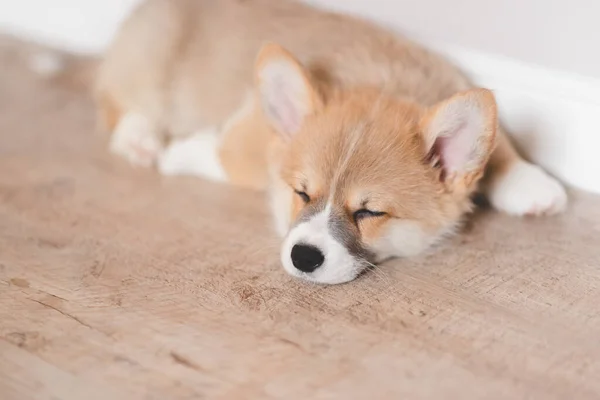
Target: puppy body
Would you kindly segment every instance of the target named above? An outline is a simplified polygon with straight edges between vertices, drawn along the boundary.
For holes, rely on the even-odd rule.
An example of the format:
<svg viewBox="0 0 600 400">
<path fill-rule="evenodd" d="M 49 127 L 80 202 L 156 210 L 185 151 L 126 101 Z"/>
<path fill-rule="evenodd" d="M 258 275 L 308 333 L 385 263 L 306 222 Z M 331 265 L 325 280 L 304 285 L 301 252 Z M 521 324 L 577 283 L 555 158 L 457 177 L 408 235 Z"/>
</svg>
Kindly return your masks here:
<svg viewBox="0 0 600 400">
<path fill-rule="evenodd" d="M 467 79 L 448 62 L 411 42 L 361 20 L 317 10 L 299 3 L 280 0 L 147 0 L 126 21 L 100 67 L 95 93 L 104 125 L 112 132 L 111 149 L 137 165 L 157 165 L 163 174 L 192 174 L 258 189 L 268 189 L 278 230 L 285 237 L 281 260 L 288 273 L 318 282 L 337 283 L 351 280 L 370 263 L 392 256 L 411 256 L 423 251 L 447 234 L 452 233 L 471 206 L 470 198 L 487 168 L 483 189 L 495 208 L 516 215 L 560 212 L 567 201 L 562 187 L 539 168 L 521 160 L 498 125 L 494 98 L 488 90 L 474 89 Z"/>
</svg>

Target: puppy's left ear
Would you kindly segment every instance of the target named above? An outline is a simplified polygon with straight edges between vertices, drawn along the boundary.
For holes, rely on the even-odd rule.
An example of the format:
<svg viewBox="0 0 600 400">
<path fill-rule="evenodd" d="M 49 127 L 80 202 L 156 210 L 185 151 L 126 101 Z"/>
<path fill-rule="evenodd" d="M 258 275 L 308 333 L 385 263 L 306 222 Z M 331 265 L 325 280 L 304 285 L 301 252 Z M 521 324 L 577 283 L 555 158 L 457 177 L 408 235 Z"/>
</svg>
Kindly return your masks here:
<svg viewBox="0 0 600 400">
<path fill-rule="evenodd" d="M 485 89 L 473 89 L 458 94 L 435 106 L 426 113 L 421 122 L 421 128 L 428 153 L 442 169 L 440 177 L 451 191 L 471 187 L 483 174 L 485 166 L 495 147 L 495 142 L 498 123 L 496 102 L 492 93 Z"/>
<path fill-rule="evenodd" d="M 288 140 L 299 131 L 307 117 L 319 111 L 323 104 L 322 98 L 313 83 L 309 73 L 291 54 L 279 45 L 270 43 L 263 46 L 258 56 L 255 69 L 255 81 L 263 111 L 268 121 L 284 138 Z"/>
</svg>

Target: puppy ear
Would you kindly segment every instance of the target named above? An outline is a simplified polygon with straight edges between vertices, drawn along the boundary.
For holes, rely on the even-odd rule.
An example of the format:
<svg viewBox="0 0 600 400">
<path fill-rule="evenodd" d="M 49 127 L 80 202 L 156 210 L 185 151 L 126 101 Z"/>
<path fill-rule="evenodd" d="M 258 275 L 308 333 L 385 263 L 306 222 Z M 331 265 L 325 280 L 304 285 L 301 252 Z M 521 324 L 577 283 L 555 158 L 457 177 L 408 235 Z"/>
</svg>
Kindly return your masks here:
<svg viewBox="0 0 600 400">
<path fill-rule="evenodd" d="M 289 139 L 299 131 L 306 117 L 318 111 L 323 105 L 321 97 L 311 81 L 308 71 L 288 52 L 277 44 L 267 44 L 260 51 L 257 60 L 255 70 L 256 85 L 264 114 L 270 123 L 285 139 Z"/>
<path fill-rule="evenodd" d="M 421 122 L 421 127 L 429 156 L 442 170 L 440 177 L 449 187 L 454 188 L 458 185 L 468 188 L 482 176 L 485 165 L 494 149 L 498 123 L 496 102 L 492 93 L 485 89 L 474 89 L 457 94 L 435 106 L 427 112 Z"/>
</svg>

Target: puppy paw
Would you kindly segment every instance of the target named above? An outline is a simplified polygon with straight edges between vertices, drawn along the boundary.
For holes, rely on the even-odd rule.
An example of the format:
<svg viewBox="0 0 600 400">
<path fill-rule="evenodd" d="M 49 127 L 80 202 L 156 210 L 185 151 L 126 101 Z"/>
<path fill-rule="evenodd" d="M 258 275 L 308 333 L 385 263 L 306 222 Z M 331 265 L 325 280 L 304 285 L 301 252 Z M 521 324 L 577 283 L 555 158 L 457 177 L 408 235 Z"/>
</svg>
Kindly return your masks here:
<svg viewBox="0 0 600 400">
<path fill-rule="evenodd" d="M 166 176 L 181 175 L 197 176 L 207 178 L 216 181 L 227 181 L 227 176 L 221 164 L 219 153 L 219 139 L 216 130 L 212 129 L 205 129 L 194 134 L 189 137 L 181 139 L 173 140 L 165 150 L 160 155 L 158 161 L 158 169 L 161 174 Z"/>
<path fill-rule="evenodd" d="M 110 150 L 112 153 L 123 157 L 135 166 L 146 167 L 150 167 L 154 165 L 163 147 L 161 142 L 152 129 L 147 120 L 138 115 L 129 114 L 120 122 L 111 139 L 110 146 Z"/>
<path fill-rule="evenodd" d="M 160 174 L 165 176 L 186 175 L 190 169 L 191 160 L 193 160 L 194 154 L 190 154 L 191 152 L 185 145 L 183 141 L 173 140 L 159 156 L 157 160 L 157 168 Z"/>
<path fill-rule="evenodd" d="M 536 215 L 551 215 L 561 212 L 566 208 L 567 200 L 566 191 L 558 181 L 550 176 L 539 167 L 523 161 L 518 161 L 502 177 L 498 177 L 494 183 L 488 188 L 487 195 L 490 202 L 495 208 L 508 214 L 517 216 Z"/>
</svg>

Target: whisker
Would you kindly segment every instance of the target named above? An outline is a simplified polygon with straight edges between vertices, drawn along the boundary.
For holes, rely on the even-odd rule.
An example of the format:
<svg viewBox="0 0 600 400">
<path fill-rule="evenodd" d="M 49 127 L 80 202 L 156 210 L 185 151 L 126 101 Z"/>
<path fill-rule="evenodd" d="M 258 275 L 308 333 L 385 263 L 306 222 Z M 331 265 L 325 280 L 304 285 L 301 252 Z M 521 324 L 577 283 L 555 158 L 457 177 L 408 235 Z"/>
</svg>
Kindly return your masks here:
<svg viewBox="0 0 600 400">
<path fill-rule="evenodd" d="M 379 266 L 366 260 L 365 259 L 365 264 L 369 266 L 369 270 L 373 272 L 377 278 L 381 279 L 388 287 L 392 287 L 393 286 L 393 282 L 392 280 L 386 272 Z"/>
</svg>

